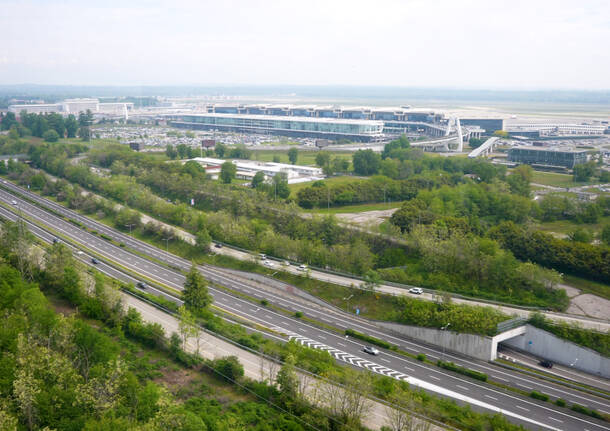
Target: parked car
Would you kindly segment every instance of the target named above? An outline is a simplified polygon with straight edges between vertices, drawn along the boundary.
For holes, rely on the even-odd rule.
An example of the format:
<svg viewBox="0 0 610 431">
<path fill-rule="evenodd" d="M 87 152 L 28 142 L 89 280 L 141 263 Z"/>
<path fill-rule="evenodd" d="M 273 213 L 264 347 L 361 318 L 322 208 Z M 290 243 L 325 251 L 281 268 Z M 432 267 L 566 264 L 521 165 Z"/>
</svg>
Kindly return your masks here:
<svg viewBox="0 0 610 431">
<path fill-rule="evenodd" d="M 423 293 L 423 289 L 418 287 L 414 287 L 409 289 L 409 292 L 414 294 L 418 294 L 418 295 Z"/>
<path fill-rule="evenodd" d="M 379 355 L 380 351 L 374 347 L 372 346 L 365 346 L 363 349 L 364 352 L 373 355 Z"/>
<path fill-rule="evenodd" d="M 100 263 L 99 262 L 96 258 L 91 258 L 91 263 L 96 264 L 96 265 Z"/>
<path fill-rule="evenodd" d="M 549 369 L 553 367 L 553 362 L 549 360 L 541 360 L 538 364 L 546 368 L 550 368 Z"/>
</svg>

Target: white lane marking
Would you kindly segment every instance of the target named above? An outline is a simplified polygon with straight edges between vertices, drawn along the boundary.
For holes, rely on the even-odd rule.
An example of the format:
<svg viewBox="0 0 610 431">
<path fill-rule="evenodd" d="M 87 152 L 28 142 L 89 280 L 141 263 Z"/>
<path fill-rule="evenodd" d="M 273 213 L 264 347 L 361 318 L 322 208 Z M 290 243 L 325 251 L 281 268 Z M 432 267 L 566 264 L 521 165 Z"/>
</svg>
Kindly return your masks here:
<svg viewBox="0 0 610 431">
<path fill-rule="evenodd" d="M 380 360 L 386 362 L 386 363 L 390 363 L 391 361 L 387 359 L 383 358 L 380 358 Z"/>
<path fill-rule="evenodd" d="M 346 345 L 340 342 L 337 342 L 337 344 L 343 347 L 348 347 Z"/>
<path fill-rule="evenodd" d="M 460 388 L 460 389 L 468 391 L 470 389 L 466 387 L 461 385 L 456 385 L 456 387 Z"/>
<path fill-rule="evenodd" d="M 326 339 L 326 337 L 322 335 L 320 335 L 317 337 L 324 339 Z"/>
<path fill-rule="evenodd" d="M 530 410 L 524 407 L 517 405 L 515 405 L 515 407 L 525 411 L 529 412 Z"/>
<path fill-rule="evenodd" d="M 429 375 L 430 378 L 440 381 L 441 379 L 435 376 Z"/>
<path fill-rule="evenodd" d="M 563 421 L 549 416 L 549 419 L 562 423 L 563 423 Z"/>
<path fill-rule="evenodd" d="M 403 367 L 408 370 L 413 372 L 414 370 L 415 369 L 405 366 Z"/>
<path fill-rule="evenodd" d="M 485 397 L 492 399 L 496 401 L 497 401 L 499 400 L 495 397 L 493 397 L 489 395 L 485 394 Z"/>
</svg>

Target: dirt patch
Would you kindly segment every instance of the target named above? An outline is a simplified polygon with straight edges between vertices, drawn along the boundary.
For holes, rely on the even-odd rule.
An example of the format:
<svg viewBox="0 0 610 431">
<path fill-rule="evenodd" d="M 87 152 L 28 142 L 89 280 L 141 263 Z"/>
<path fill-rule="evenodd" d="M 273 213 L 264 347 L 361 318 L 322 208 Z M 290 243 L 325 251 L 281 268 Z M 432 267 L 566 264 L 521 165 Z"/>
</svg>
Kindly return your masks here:
<svg viewBox="0 0 610 431">
<path fill-rule="evenodd" d="M 582 294 L 571 299 L 571 304 L 567 311 L 567 312 L 576 314 L 585 315 L 596 318 L 603 319 L 607 319 L 610 315 L 610 301 L 595 295 L 589 294 Z"/>
<path fill-rule="evenodd" d="M 163 370 L 163 377 L 154 380 L 158 383 L 162 383 L 172 391 L 189 385 L 195 380 L 200 378 L 197 371 L 184 369 L 180 369 L 174 370 L 170 369 Z"/>
<path fill-rule="evenodd" d="M 399 208 L 393 208 L 386 210 L 379 210 L 369 211 L 354 213 L 342 213 L 336 214 L 336 217 L 344 221 L 359 224 L 370 224 L 379 225 L 389 218 Z"/>
</svg>

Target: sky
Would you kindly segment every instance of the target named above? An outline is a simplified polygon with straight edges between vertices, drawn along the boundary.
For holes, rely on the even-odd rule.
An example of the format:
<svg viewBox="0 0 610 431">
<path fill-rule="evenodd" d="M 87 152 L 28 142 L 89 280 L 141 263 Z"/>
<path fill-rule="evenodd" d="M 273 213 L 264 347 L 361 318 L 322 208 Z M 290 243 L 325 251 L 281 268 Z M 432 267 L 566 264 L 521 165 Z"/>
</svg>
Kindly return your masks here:
<svg viewBox="0 0 610 431">
<path fill-rule="evenodd" d="M 233 0 L 175 0 L 171 1 L 117 0 L 0 0 L 0 84 L 150 85 L 354 85 L 504 89 L 610 89 L 610 0 L 373 0 Z"/>
</svg>

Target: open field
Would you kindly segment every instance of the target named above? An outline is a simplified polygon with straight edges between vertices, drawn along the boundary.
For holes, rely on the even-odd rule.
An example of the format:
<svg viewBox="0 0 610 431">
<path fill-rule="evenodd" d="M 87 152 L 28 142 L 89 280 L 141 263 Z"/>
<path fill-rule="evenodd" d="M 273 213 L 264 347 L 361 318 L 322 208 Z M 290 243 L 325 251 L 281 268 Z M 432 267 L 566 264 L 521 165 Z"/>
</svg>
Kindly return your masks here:
<svg viewBox="0 0 610 431">
<path fill-rule="evenodd" d="M 599 218 L 598 223 L 586 224 L 588 223 L 576 223 L 569 220 L 559 220 L 551 222 L 544 222 L 539 224 L 537 228 L 542 231 L 554 232 L 562 234 L 568 234 L 576 229 L 581 228 L 595 233 L 599 233 L 605 225 L 610 224 L 610 216 L 604 216 Z"/>
<path fill-rule="evenodd" d="M 402 205 L 402 202 L 390 202 L 386 203 L 374 203 L 353 205 L 349 205 L 337 207 L 331 207 L 330 210 L 323 208 L 319 208 L 307 211 L 311 213 L 326 214 L 339 214 L 358 213 L 370 211 L 376 211 L 387 210 L 391 209 L 398 208 Z"/>
<path fill-rule="evenodd" d="M 279 156 L 281 163 L 289 163 L 287 152 L 287 150 L 256 150 L 252 152 L 252 160 L 265 161 L 273 161 L 273 156 Z M 299 150 L 297 162 L 296 165 L 315 165 L 315 158 L 318 152 L 319 151 L 309 151 Z M 348 152 L 330 152 L 332 158 L 333 157 L 338 156 L 347 159 L 351 164 L 352 153 Z"/>
<path fill-rule="evenodd" d="M 533 183 L 557 187 L 561 187 L 565 188 L 572 187 L 576 187 L 595 183 L 593 182 L 575 182 L 572 175 L 555 173 L 538 171 L 533 171 L 533 175 L 532 180 Z"/>
<path fill-rule="evenodd" d="M 347 176 L 338 176 L 327 178 L 323 180 L 326 184 L 341 184 L 360 181 L 366 181 L 366 179 L 361 177 Z M 289 187 L 291 191 L 291 195 L 295 196 L 298 191 L 302 189 L 312 185 L 312 182 L 302 183 L 290 184 Z"/>
</svg>

